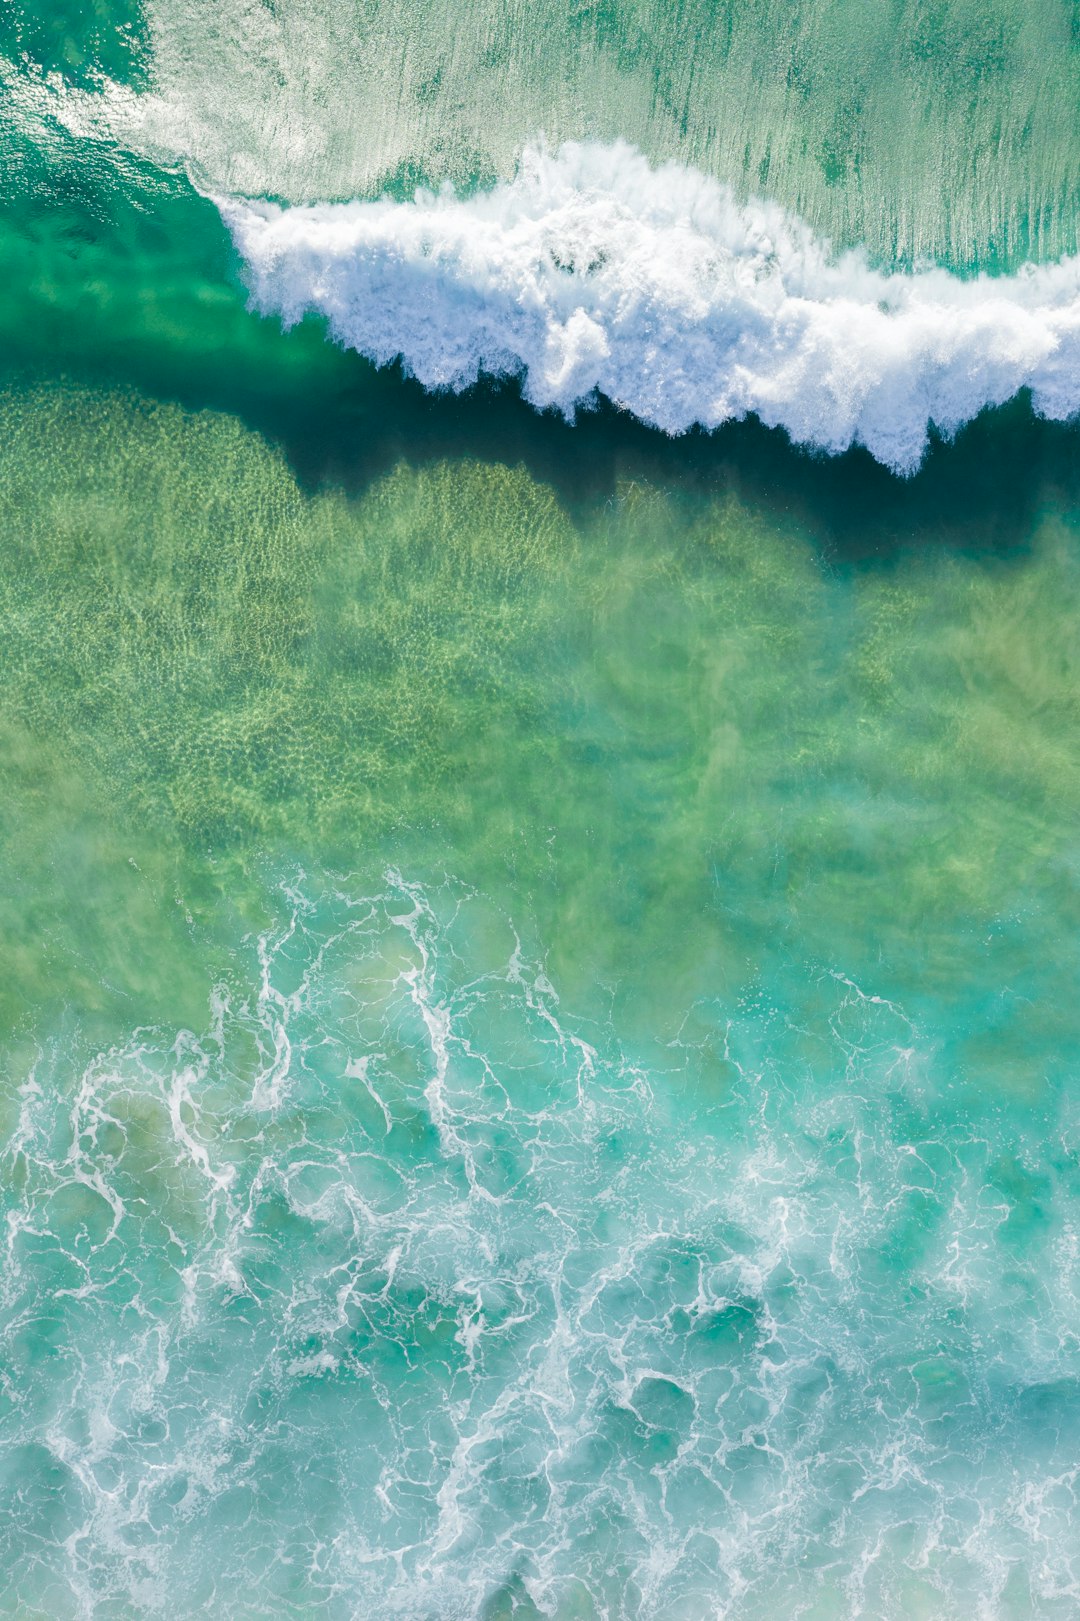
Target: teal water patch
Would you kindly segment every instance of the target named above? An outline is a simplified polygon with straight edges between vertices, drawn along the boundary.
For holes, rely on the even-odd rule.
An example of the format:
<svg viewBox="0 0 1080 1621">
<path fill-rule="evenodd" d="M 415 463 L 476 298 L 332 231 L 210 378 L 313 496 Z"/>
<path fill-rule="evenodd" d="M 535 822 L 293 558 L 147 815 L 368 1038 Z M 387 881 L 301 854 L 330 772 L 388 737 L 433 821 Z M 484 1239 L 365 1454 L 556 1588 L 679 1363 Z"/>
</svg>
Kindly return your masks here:
<svg viewBox="0 0 1080 1621">
<path fill-rule="evenodd" d="M 32 74 L 56 74 L 81 88 L 100 88 L 103 81 L 139 84 L 146 63 L 147 39 L 143 8 L 139 0 L 90 0 L 89 5 L 60 0 L 45 6 L 12 0 L 0 20 L 0 60 L 21 63 Z"/>
<path fill-rule="evenodd" d="M 3 1614 L 529 1617 L 1067 1617 L 1077 1604 L 1073 1485 L 1077 1442 L 1080 1124 L 1070 1084 L 1053 1084 L 1035 1106 L 968 1079 L 949 1050 L 969 1025 L 944 1007 L 919 1019 L 881 993 L 888 967 L 860 986 L 834 963 L 788 962 L 738 998 L 718 993 L 688 1004 L 661 1058 L 644 1062 L 609 1019 L 576 1019 L 498 909 L 453 880 L 426 889 L 392 869 L 372 885 L 314 886 L 299 873 L 281 886 L 271 927 L 243 943 L 201 1034 L 145 1030 L 79 1064 L 69 1044 L 47 1045 L 22 1083 L 3 1153 L 7 1237 L 0 1324 L 3 1364 Z"/>
</svg>

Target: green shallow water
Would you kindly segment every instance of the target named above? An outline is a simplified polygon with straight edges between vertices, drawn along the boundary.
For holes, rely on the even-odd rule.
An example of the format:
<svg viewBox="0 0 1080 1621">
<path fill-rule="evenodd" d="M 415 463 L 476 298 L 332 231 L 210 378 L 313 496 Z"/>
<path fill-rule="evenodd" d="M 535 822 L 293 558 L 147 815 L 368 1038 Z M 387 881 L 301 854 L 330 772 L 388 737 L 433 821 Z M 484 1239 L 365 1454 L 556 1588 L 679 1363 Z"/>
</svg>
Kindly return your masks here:
<svg viewBox="0 0 1080 1621">
<path fill-rule="evenodd" d="M 9 1007 L 37 1009 L 52 971 L 60 999 L 70 1001 L 69 971 L 100 978 L 97 952 L 59 944 L 79 913 L 66 899 L 55 849 L 87 815 L 76 842 L 99 853 L 126 897 L 105 909 L 127 940 L 113 947 L 140 974 L 156 952 L 131 949 L 131 900 L 160 887 L 212 898 L 268 859 L 349 867 L 387 854 L 537 908 L 547 948 L 565 959 L 580 998 L 598 977 L 635 1002 L 659 960 L 676 981 L 743 984 L 775 950 L 821 959 L 839 948 L 859 975 L 887 957 L 897 988 L 951 996 L 986 974 L 986 952 L 1012 953 L 1005 918 L 1069 936 L 1077 788 L 1076 543 L 1065 491 L 1052 494 L 995 558 L 949 549 L 949 528 L 916 550 L 850 560 L 821 518 L 782 516 L 756 496 L 630 476 L 630 455 L 604 498 L 560 491 L 522 466 L 435 454 L 370 478 L 362 490 L 303 487 L 284 455 L 234 418 L 62 385 L 8 391 L 3 436 L 6 777 L 26 795 L 11 821 L 61 880 L 46 949 L 35 917 L 24 983 L 9 979 Z M 10 867 L 41 906 L 47 880 L 15 848 Z M 8 935 L 19 936 L 20 893 Z"/>
<path fill-rule="evenodd" d="M 4 109 L 5 204 L 0 228 L 0 1174 L 0 1615 L 47 1618 L 332 1616 L 420 1621 L 714 1621 L 1070 1618 L 1080 1607 L 1075 1501 L 1080 1430 L 1080 1000 L 1080 461 L 1075 428 L 1035 422 L 1025 400 L 981 417 L 902 482 L 860 453 L 814 461 L 752 422 L 671 442 L 603 406 L 570 425 L 529 411 L 512 386 L 441 397 L 330 346 L 314 320 L 287 333 L 251 314 L 221 219 L 151 135 L 64 124 L 32 64 L 99 98 L 102 77 L 178 101 L 200 137 L 192 172 L 283 195 L 337 196 L 418 175 L 473 181 L 504 171 L 534 133 L 623 136 L 799 207 L 816 226 L 896 259 L 927 250 L 964 268 L 1074 246 L 1071 12 L 953 6 L 582 8 L 567 16 L 280 7 L 8 12 Z"/>
</svg>

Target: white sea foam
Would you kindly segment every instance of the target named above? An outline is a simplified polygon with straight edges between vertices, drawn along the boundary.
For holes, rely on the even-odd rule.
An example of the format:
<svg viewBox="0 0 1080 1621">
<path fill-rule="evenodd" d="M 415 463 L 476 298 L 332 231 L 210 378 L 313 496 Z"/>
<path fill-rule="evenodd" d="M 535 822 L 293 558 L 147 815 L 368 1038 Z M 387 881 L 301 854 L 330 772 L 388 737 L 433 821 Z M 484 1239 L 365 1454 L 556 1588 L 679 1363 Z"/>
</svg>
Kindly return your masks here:
<svg viewBox="0 0 1080 1621">
<path fill-rule="evenodd" d="M 238 941 L 229 986 L 216 991 L 204 1033 L 143 1029 L 88 1061 L 67 1042 L 40 1054 L 0 1148 L 8 1210 L 0 1299 L 0 1381 L 10 1462 L 0 1454 L 0 1555 L 11 1589 L 38 1599 L 35 1613 L 175 1615 L 189 1616 L 276 1613 L 282 1564 L 311 1612 L 364 1621 L 531 1613 L 667 1621 L 769 1621 L 778 1616 L 910 1617 L 912 1592 L 931 1594 L 933 1616 L 1002 1621 L 1019 1586 L 1031 1618 L 1080 1613 L 1080 1540 L 1076 1537 L 1079 1201 L 1069 1158 L 1046 1148 L 1074 1141 L 1070 1088 L 1048 1084 L 1044 1107 L 993 1088 L 962 1100 L 932 1012 L 920 1019 L 840 970 L 813 970 L 816 1041 L 773 1000 L 696 1002 L 667 1062 L 640 1071 L 610 1021 L 580 1026 L 496 903 L 448 878 L 433 886 L 391 868 L 362 889 L 321 888 L 294 872 L 281 883 L 263 934 Z M 715 1047 L 695 1036 L 710 1025 L 722 1040 L 727 1081 L 716 1088 Z M 1030 1197 L 1044 1218 L 1016 1234 Z M 39 1531 L 41 1498 L 60 1507 Z"/>
<path fill-rule="evenodd" d="M 726 186 L 680 164 L 654 168 L 628 145 L 569 144 L 554 152 L 539 147 L 526 151 L 515 178 L 477 195 L 419 193 L 411 200 L 292 207 L 222 197 L 217 202 L 247 265 L 254 305 L 292 324 L 311 310 L 327 318 L 333 337 L 382 364 L 397 359 L 428 388 L 464 389 L 482 376 L 520 375 L 527 400 L 570 416 L 601 395 L 670 434 L 753 415 L 804 445 L 835 453 L 859 443 L 898 473 L 917 469 L 932 425 L 948 436 L 983 409 L 1030 387 L 1037 412 L 1061 420 L 1080 410 L 1080 257 L 999 277 L 962 278 L 937 267 L 891 273 L 874 269 L 861 251 L 835 255 L 804 223 L 767 201 L 739 204 Z"/>
</svg>

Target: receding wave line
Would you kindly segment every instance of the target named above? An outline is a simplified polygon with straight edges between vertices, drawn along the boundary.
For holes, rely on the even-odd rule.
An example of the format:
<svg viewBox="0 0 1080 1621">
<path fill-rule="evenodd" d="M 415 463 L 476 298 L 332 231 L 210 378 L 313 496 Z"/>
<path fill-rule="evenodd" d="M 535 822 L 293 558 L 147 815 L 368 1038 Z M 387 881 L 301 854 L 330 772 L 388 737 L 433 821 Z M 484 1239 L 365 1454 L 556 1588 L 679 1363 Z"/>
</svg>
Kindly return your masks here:
<svg viewBox="0 0 1080 1621">
<path fill-rule="evenodd" d="M 948 437 L 980 411 L 1029 388 L 1037 413 L 1060 421 L 1080 411 L 1080 257 L 1023 269 L 1014 275 L 965 279 L 938 267 L 890 272 L 874 269 L 861 251 L 835 256 L 805 223 L 766 201 L 740 204 L 727 187 L 681 164 L 655 168 L 629 145 L 574 144 L 526 150 L 515 178 L 476 195 L 418 193 L 414 200 L 285 207 L 257 200 L 216 199 L 247 266 L 254 306 L 291 324 L 310 311 L 326 317 L 333 338 L 383 364 L 397 359 L 428 388 L 461 390 L 486 376 L 518 375 L 528 401 L 569 417 L 601 395 L 648 423 L 674 434 L 754 415 L 800 444 L 836 454 L 858 443 L 896 472 L 913 473 L 927 448 L 929 424 Z"/>
</svg>

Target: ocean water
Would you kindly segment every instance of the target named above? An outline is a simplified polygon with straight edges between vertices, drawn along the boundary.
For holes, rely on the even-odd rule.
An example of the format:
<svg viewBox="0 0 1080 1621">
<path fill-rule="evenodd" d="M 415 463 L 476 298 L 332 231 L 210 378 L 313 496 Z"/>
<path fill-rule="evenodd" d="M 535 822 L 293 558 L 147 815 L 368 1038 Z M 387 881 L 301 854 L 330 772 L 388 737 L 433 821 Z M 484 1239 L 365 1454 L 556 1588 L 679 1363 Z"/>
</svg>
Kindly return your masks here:
<svg viewBox="0 0 1080 1621">
<path fill-rule="evenodd" d="M 0 28 L 0 1615 L 38 1621 L 331 1616 L 346 1621 L 1071 1621 L 1080 1614 L 1080 308 L 1080 35 L 1065 0 L 432 5 L 314 0 L 103 0 L 95 6 L 10 4 Z"/>
</svg>

